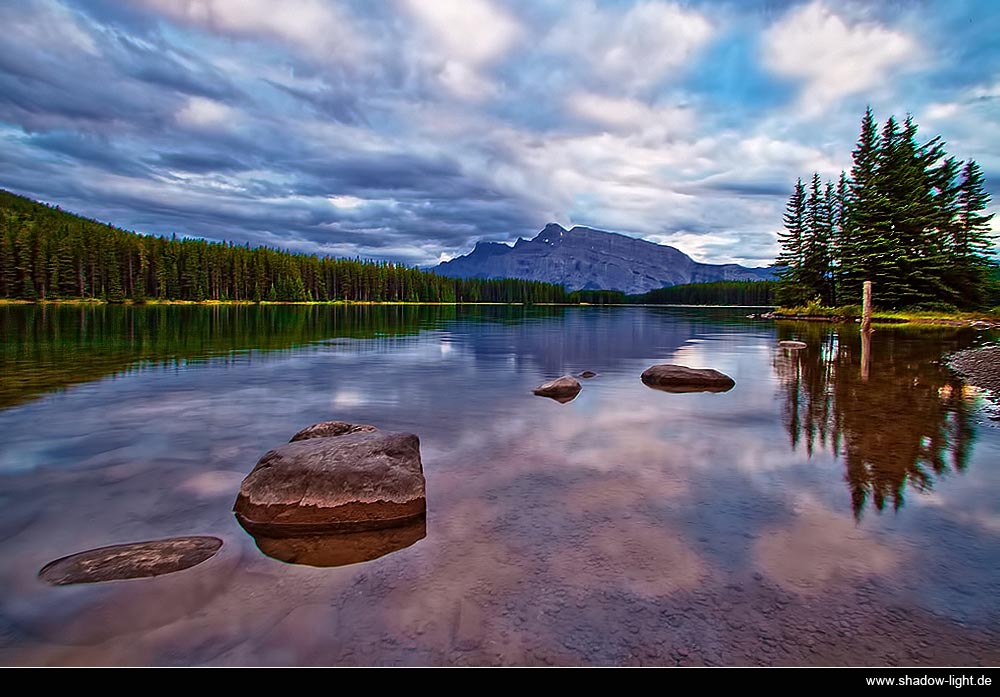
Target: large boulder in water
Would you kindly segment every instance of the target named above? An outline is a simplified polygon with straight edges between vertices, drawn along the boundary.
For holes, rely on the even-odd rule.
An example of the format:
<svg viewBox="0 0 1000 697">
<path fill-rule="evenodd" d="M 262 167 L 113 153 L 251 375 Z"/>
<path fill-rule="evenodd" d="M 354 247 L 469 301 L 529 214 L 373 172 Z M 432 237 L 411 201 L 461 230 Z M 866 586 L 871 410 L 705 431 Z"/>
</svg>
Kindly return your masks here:
<svg viewBox="0 0 1000 697">
<path fill-rule="evenodd" d="M 533 394 L 550 398 L 565 402 L 574 399 L 582 388 L 581 383 L 572 376 L 566 375 L 540 385 L 533 390 Z"/>
<path fill-rule="evenodd" d="M 652 388 L 675 393 L 708 391 L 709 392 L 724 392 L 730 390 L 735 385 L 735 381 L 730 377 L 714 369 L 702 368 L 693 368 L 672 364 L 659 364 L 650 367 L 642 373 L 641 378 L 643 383 Z"/>
<path fill-rule="evenodd" d="M 425 514 L 425 488 L 418 438 L 415 434 L 375 431 L 354 432 L 334 437 L 316 437 L 289 443 L 267 452 L 243 481 L 234 508 L 238 522 L 251 533 L 270 537 L 333 532 L 352 532 L 387 528 L 415 521 Z"/>
</svg>

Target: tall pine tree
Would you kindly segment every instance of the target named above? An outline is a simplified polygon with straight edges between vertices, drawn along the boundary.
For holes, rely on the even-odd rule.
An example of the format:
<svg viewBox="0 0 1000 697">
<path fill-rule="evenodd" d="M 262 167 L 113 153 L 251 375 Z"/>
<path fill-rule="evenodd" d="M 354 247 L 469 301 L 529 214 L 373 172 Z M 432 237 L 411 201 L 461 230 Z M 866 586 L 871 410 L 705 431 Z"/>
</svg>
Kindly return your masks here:
<svg viewBox="0 0 1000 697">
<path fill-rule="evenodd" d="M 962 166 L 947 153 L 940 135 L 922 144 L 918 140 L 918 128 L 911 116 L 901 124 L 891 116 L 879 130 L 870 107 L 862 119 L 860 136 L 853 152 L 850 176 L 843 172 L 835 189 L 831 183 L 821 188 L 819 175 L 814 175 L 807 192 L 800 179 L 787 206 L 779 263 L 789 264 L 775 293 L 779 302 L 801 304 L 817 297 L 827 303 L 858 301 L 863 280 L 874 281 L 877 304 L 886 307 L 901 307 L 928 304 L 978 307 L 988 300 L 996 267 L 987 209 L 989 205 L 981 168 L 972 160 Z"/>
</svg>

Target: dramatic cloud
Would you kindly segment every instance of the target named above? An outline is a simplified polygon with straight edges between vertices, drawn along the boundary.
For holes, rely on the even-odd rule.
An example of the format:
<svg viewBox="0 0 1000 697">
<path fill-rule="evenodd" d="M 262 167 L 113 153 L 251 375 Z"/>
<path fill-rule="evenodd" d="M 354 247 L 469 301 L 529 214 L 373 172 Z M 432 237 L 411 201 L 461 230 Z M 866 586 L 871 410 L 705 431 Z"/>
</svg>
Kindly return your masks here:
<svg viewBox="0 0 1000 697">
<path fill-rule="evenodd" d="M 406 0 L 405 5 L 418 22 L 424 40 L 422 48 L 427 52 L 431 65 L 444 85 L 458 96 L 476 99 L 495 93 L 495 85 L 481 71 L 502 57 L 522 34 L 521 26 L 508 14 L 486 0 L 436 0 L 432 3 L 421 0 Z"/>
<path fill-rule="evenodd" d="M 296 250 L 428 264 L 470 250 L 478 239 L 510 241 L 553 221 L 612 229 L 676 245 L 703 261 L 766 264 L 773 260 L 784 201 L 795 178 L 816 172 L 833 180 L 848 165 L 860 115 L 869 103 L 880 118 L 911 111 L 926 135 L 941 133 L 953 155 L 979 159 L 995 192 L 1000 165 L 1000 11 L 987 4 L 969 8 L 941 0 L 910 4 L 760 2 L 528 2 L 524 0 L 150 0 L 9 0 L 0 6 L 0 186 L 139 231 L 273 245 Z"/>
<path fill-rule="evenodd" d="M 800 80 L 804 83 L 800 107 L 811 114 L 818 114 L 831 103 L 846 95 L 862 92 L 871 88 L 884 85 L 892 70 L 914 59 L 917 53 L 917 45 L 908 35 L 873 22 L 852 23 L 830 10 L 823 2 L 814 2 L 806 6 L 792 10 L 763 34 L 763 52 L 766 65 L 780 75 Z"/>
<path fill-rule="evenodd" d="M 173 21 L 222 35 L 250 39 L 266 38 L 280 41 L 323 60 L 340 61 L 354 61 L 364 45 L 357 40 L 351 21 L 338 3 L 321 0 L 139 0 L 140 4 L 146 5 Z"/>
<path fill-rule="evenodd" d="M 700 13 L 672 3 L 656 2 L 640 2 L 624 10 L 603 8 L 592 2 L 572 2 L 570 13 L 557 27 L 547 41 L 550 48 L 577 56 L 591 70 L 615 86 L 627 88 L 641 88 L 651 86 L 667 76 L 669 71 L 680 70 L 712 36 L 712 24 Z"/>
</svg>

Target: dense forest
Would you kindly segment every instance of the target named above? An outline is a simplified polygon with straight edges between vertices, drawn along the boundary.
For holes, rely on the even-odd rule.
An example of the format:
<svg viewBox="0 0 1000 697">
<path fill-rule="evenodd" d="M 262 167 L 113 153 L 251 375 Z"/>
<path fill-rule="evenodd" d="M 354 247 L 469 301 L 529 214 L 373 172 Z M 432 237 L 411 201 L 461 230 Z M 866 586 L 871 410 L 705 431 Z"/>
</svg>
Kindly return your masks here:
<svg viewBox="0 0 1000 697">
<path fill-rule="evenodd" d="M 774 290 L 777 284 L 773 281 L 717 281 L 719 282 L 686 284 L 657 289 L 638 296 L 629 296 L 629 301 L 641 304 L 672 304 L 772 306 Z"/>
<path fill-rule="evenodd" d="M 996 302 L 994 249 L 989 222 L 993 216 L 985 213 L 991 199 L 985 189 L 982 169 L 973 159 L 963 163 L 948 154 L 939 135 L 921 144 L 917 138 L 918 127 L 910 116 L 901 123 L 891 116 L 880 129 L 869 107 L 863 118 L 850 173 L 842 172 L 836 186 L 814 174 L 808 186 L 800 178 L 787 204 L 778 265 L 784 266 L 776 298 L 782 305 L 801 305 L 812 302 L 831 305 L 859 303 L 863 281 L 872 280 L 876 305 L 887 308 L 934 304 L 976 309 Z"/>
<path fill-rule="evenodd" d="M 480 280 L 447 278 L 399 264 L 322 257 L 218 242 L 141 235 L 88 219 L 0 190 L 0 298 L 43 300 L 67 298 L 93 298 L 113 302 L 150 300 L 289 301 L 293 302 L 341 300 L 362 301 L 463 302 L 566 302 L 566 294 L 562 286 L 518 279 Z"/>
<path fill-rule="evenodd" d="M 627 295 L 619 291 L 593 290 L 574 291 L 568 294 L 568 302 L 573 303 L 583 303 L 605 305 L 625 304 L 702 305 L 722 306 L 727 305 L 762 306 L 774 306 L 773 295 L 777 283 L 773 281 L 717 281 L 719 282 L 697 283 L 670 286 L 637 295 Z"/>
</svg>

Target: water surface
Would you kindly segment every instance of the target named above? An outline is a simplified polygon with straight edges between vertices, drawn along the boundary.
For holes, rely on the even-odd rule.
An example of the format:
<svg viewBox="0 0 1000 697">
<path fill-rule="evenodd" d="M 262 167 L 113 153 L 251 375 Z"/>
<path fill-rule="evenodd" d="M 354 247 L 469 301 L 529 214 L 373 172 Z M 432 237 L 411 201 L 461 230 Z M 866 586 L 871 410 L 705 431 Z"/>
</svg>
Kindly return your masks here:
<svg viewBox="0 0 1000 697">
<path fill-rule="evenodd" d="M 1000 547 L 1000 431 L 986 416 L 983 397 L 942 366 L 941 355 L 988 338 L 965 329 L 880 330 L 872 337 L 870 374 L 864 379 L 857 327 L 753 321 L 737 309 L 453 307 L 250 307 L 0 308 L 0 662 L 7 664 L 817 664 L 996 664 Z M 368 542 L 258 546 L 236 523 L 230 511 L 240 481 L 262 454 L 308 424 L 332 418 L 419 434 L 429 497 L 426 526 Z M 35 576 L 46 562 L 84 549 L 178 535 L 215 535 L 226 542 L 219 554 L 199 566 L 167 576 L 84 586 L 49 587 Z M 655 361 L 716 368 L 736 378 L 728 393 L 670 394 L 646 388 L 638 376 Z M 530 395 L 546 379 L 584 370 L 598 372 L 567 405 Z M 810 344 L 801 353 L 777 348 L 778 340 L 794 338 Z"/>
</svg>

